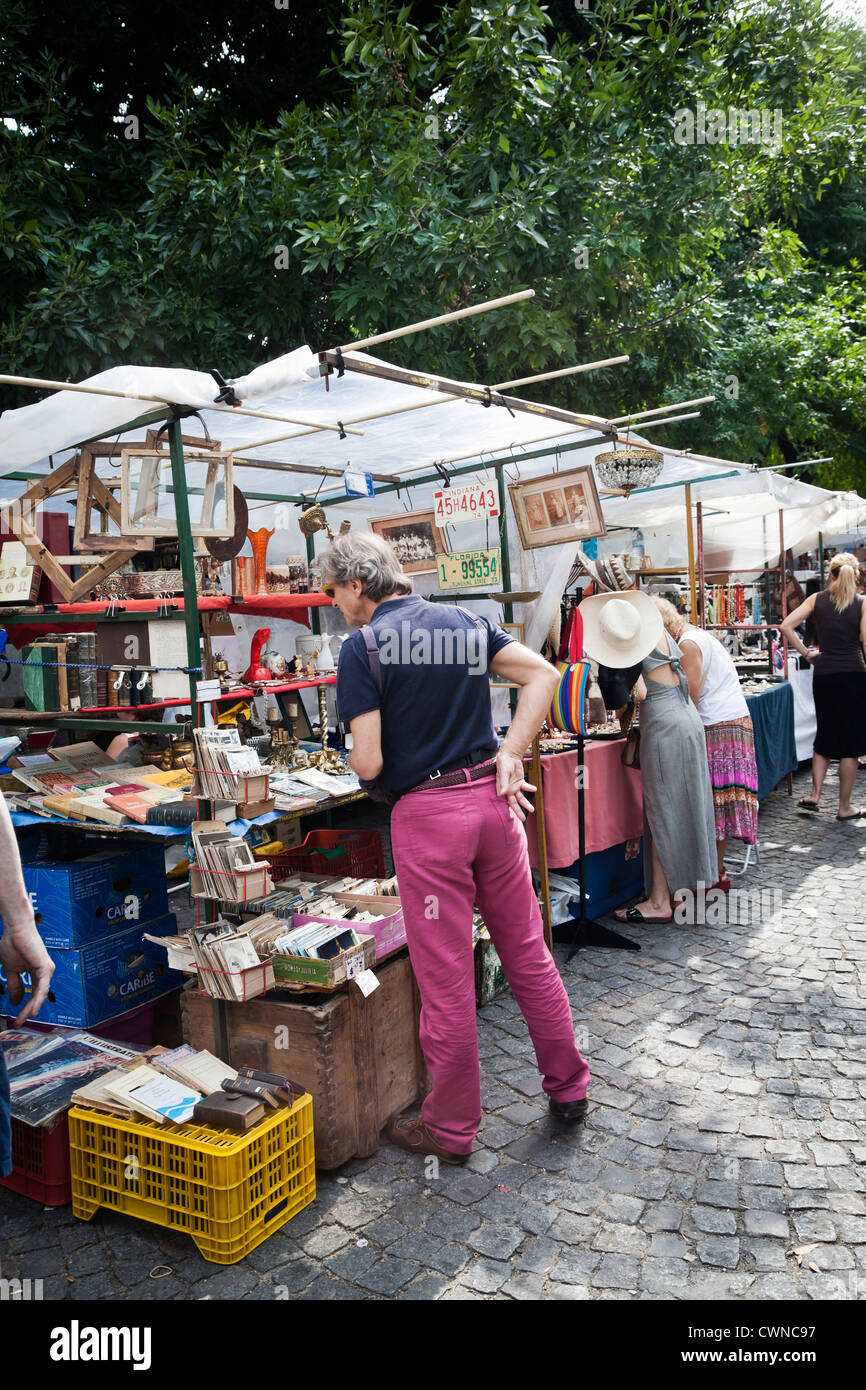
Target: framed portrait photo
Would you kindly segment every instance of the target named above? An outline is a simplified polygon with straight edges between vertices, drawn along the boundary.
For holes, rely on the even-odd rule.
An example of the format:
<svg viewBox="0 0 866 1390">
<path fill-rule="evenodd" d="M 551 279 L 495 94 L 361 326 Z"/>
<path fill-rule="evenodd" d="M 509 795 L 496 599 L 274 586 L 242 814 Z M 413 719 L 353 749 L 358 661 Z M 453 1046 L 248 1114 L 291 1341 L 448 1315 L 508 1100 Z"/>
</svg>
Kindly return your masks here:
<svg viewBox="0 0 866 1390">
<path fill-rule="evenodd" d="M 385 518 L 371 518 L 369 522 L 371 530 L 392 545 L 406 574 L 435 571 L 437 555 L 450 553 L 446 541 L 445 533 L 436 525 L 433 510 L 405 513 Z"/>
<path fill-rule="evenodd" d="M 539 548 L 604 535 L 606 530 L 592 468 L 587 465 L 567 472 L 547 475 L 509 484 L 509 492 L 524 549 Z"/>
</svg>

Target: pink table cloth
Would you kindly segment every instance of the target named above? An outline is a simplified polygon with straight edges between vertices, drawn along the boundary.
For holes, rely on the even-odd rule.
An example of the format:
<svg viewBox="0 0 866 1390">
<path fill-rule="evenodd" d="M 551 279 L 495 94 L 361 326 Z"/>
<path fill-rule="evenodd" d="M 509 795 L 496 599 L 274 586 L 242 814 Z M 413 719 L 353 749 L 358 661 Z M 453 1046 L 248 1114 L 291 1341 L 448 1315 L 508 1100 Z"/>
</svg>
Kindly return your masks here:
<svg viewBox="0 0 866 1390">
<path fill-rule="evenodd" d="M 620 761 L 625 739 L 585 743 L 585 798 L 586 854 L 601 851 L 629 839 L 639 839 L 643 833 L 642 787 L 640 772 L 624 767 Z M 541 756 L 549 868 L 566 868 L 578 859 L 577 750 Z M 526 825 L 530 862 L 533 867 L 538 867 L 537 838 L 533 816 L 528 816 Z"/>
</svg>

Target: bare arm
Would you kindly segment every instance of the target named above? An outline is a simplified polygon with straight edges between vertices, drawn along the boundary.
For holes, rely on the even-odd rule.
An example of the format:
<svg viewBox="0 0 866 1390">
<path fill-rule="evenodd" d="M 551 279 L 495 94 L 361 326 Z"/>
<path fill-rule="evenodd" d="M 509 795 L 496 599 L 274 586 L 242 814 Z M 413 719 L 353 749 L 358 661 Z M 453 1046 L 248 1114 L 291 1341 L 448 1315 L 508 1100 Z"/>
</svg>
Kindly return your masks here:
<svg viewBox="0 0 866 1390">
<path fill-rule="evenodd" d="M 804 602 L 786 616 L 781 625 L 782 636 L 803 656 L 809 659 L 809 650 L 802 641 L 795 631 L 796 627 L 803 623 L 814 611 L 816 595 L 812 594 Z"/>
<path fill-rule="evenodd" d="M 492 672 L 522 686 L 512 721 L 496 759 L 498 794 L 506 797 L 513 812 L 521 821 L 525 821 L 525 812 L 535 810 L 523 793 L 536 790 L 524 777 L 523 754 L 541 727 L 547 715 L 559 681 L 559 672 L 539 655 L 521 643 L 512 642 L 491 658 L 490 668 Z"/>
<path fill-rule="evenodd" d="M 350 766 L 360 778 L 366 781 L 372 780 L 382 772 L 383 758 L 381 742 L 381 712 L 377 709 L 358 716 L 350 721 L 353 746 L 348 759 Z"/>
<path fill-rule="evenodd" d="M 35 926 L 33 910 L 24 882 L 17 843 L 5 800 L 0 796 L 0 863 L 4 867 L 0 879 L 0 912 L 3 918 L 3 933 L 0 939 L 0 960 L 7 977 L 10 1001 L 17 1007 L 24 997 L 24 986 L 20 979 L 21 972 L 29 972 L 32 984 L 32 997 L 15 1020 L 16 1026 L 37 1014 L 47 996 L 50 980 L 55 968 Z"/>
<path fill-rule="evenodd" d="M 702 657 L 700 649 L 696 643 L 684 638 L 680 643 L 682 655 L 681 663 L 688 681 L 690 697 L 696 708 L 699 702 L 702 668 Z"/>
</svg>

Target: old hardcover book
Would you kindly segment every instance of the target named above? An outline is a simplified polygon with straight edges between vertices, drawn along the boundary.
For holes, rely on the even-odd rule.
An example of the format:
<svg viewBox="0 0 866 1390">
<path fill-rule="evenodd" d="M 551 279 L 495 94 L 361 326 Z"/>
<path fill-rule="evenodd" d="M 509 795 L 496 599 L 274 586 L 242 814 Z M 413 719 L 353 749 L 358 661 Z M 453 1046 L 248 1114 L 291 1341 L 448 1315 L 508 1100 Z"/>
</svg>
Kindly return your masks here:
<svg viewBox="0 0 866 1390">
<path fill-rule="evenodd" d="M 192 825 L 199 817 L 198 803 L 194 801 L 178 801 L 149 806 L 145 823 L 149 825 L 157 825 L 184 828 Z"/>
<path fill-rule="evenodd" d="M 56 643 L 39 642 L 22 648 L 22 674 L 25 708 L 36 711 L 55 711 L 59 709 L 59 687 L 57 666 L 58 656 L 58 648 Z"/>
<path fill-rule="evenodd" d="M 264 1117 L 265 1107 L 253 1098 L 219 1091 L 196 1103 L 193 1118 L 197 1123 L 239 1131 L 246 1131 Z"/>
<path fill-rule="evenodd" d="M 66 655 L 66 664 L 69 705 L 70 711 L 77 711 L 81 707 L 79 663 L 80 659 L 80 652 L 78 635 L 66 637 L 67 650 Z"/>
<path fill-rule="evenodd" d="M 96 647 L 96 633 L 80 633 L 78 638 L 80 667 L 79 672 L 79 678 L 81 702 L 81 708 L 92 708 L 98 704 L 96 669 L 97 662 Z"/>
<path fill-rule="evenodd" d="M 122 825 L 126 823 L 128 818 L 122 811 L 107 804 L 103 793 L 95 792 L 75 797 L 71 803 L 70 812 L 73 819 L 90 820 L 109 825 Z"/>
<path fill-rule="evenodd" d="M 147 796 L 138 791 L 127 791 L 119 789 L 105 793 L 105 804 L 124 814 L 139 824 L 146 824 L 148 812 L 152 809 L 153 803 Z"/>
</svg>

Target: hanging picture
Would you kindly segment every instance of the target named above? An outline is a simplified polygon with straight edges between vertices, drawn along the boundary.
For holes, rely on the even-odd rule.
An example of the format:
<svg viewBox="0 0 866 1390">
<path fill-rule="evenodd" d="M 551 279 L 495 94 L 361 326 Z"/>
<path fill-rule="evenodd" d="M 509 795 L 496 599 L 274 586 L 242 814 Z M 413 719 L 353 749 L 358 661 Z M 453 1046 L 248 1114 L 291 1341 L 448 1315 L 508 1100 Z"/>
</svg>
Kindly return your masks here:
<svg viewBox="0 0 866 1390">
<path fill-rule="evenodd" d="M 599 497 L 592 468 L 587 465 L 566 472 L 547 475 L 509 484 L 512 503 L 524 550 L 605 535 L 605 526 Z"/>
<path fill-rule="evenodd" d="M 410 574 L 435 571 L 437 555 L 449 553 L 444 532 L 435 523 L 434 510 L 404 513 L 391 517 L 370 519 L 370 529 L 393 546 L 405 574 Z"/>
</svg>

